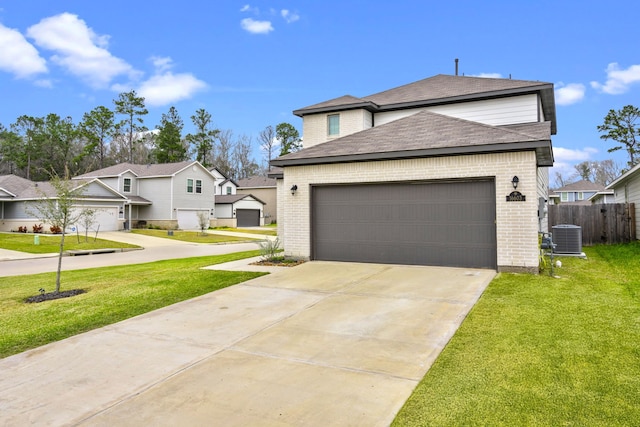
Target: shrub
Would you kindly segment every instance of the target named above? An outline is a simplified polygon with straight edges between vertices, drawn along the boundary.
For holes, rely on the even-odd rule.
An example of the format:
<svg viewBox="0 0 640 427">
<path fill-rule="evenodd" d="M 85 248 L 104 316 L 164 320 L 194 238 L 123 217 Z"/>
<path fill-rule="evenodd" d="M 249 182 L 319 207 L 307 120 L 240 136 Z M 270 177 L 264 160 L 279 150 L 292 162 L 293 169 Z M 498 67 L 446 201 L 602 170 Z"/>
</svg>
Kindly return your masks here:
<svg viewBox="0 0 640 427">
<path fill-rule="evenodd" d="M 273 261 L 278 256 L 276 255 L 280 249 L 280 241 L 277 236 L 274 240 L 268 239 L 264 241 L 259 243 L 261 256 L 264 261 Z"/>
<path fill-rule="evenodd" d="M 27 232 L 27 227 L 25 226 L 19 226 L 18 228 L 18 232 L 25 233 Z"/>
<path fill-rule="evenodd" d="M 32 227 L 33 233 L 42 233 L 43 229 L 43 225 L 41 224 L 34 224 Z"/>
<path fill-rule="evenodd" d="M 60 227 L 58 226 L 51 226 L 50 229 L 51 233 L 54 234 L 60 234 L 62 231 Z"/>
</svg>

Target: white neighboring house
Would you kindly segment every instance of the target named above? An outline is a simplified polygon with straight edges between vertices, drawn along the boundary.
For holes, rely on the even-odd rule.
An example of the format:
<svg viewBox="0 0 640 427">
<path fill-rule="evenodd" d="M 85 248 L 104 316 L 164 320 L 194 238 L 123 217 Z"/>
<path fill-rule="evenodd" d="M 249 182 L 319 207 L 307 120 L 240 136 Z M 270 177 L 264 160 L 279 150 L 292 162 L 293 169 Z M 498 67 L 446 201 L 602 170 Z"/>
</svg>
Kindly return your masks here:
<svg viewBox="0 0 640 427">
<path fill-rule="evenodd" d="M 141 165 L 128 163 L 119 164 L 84 174 L 73 179 L 95 178 L 126 197 L 123 222 L 126 228 L 154 226 L 170 229 L 200 229 L 198 214 L 207 214 L 210 221 L 214 218 L 216 177 L 197 161 L 185 161 L 174 163 Z"/>
<path fill-rule="evenodd" d="M 556 116 L 553 84 L 537 81 L 438 75 L 429 78 L 364 97 L 346 95 L 293 111 L 303 120 L 304 149 L 272 160 L 271 165 L 284 168 L 281 173 L 269 175 L 278 179 L 278 234 L 284 244 L 285 254 L 317 260 L 487 268 L 505 271 L 537 273 L 539 263 L 538 232 L 548 230 L 548 219 L 538 205 L 549 197 L 548 168 L 554 165 L 551 136 L 556 133 Z"/>
<path fill-rule="evenodd" d="M 640 208 L 640 163 L 623 174 L 606 187 L 607 190 L 612 190 L 614 193 L 614 197 L 615 203 L 634 203 L 635 207 L 636 227 L 636 236 L 640 236 Z"/>
<path fill-rule="evenodd" d="M 49 182 L 35 182 L 13 175 L 0 176 L 0 231 L 17 231 L 19 227 L 26 227 L 28 231 L 32 231 L 32 227 L 43 222 L 37 216 L 37 204 L 43 197 L 56 198 L 56 192 Z M 113 231 L 122 229 L 125 219 L 125 207 L 127 203 L 127 197 L 95 178 L 77 180 L 77 187 L 81 193 L 75 204 L 79 209 L 89 208 L 95 212 L 94 222 L 88 228 L 93 231 Z M 85 231 L 83 224 L 70 224 L 66 232 Z M 50 224 L 43 224 L 43 232 L 50 232 Z"/>
</svg>

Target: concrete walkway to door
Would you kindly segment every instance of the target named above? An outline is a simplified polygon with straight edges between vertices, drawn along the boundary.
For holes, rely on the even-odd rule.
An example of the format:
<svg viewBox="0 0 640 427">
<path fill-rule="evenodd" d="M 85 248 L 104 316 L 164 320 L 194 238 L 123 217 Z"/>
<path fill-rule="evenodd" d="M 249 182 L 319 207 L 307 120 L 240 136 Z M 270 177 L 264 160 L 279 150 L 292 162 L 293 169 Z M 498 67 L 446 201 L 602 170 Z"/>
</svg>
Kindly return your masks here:
<svg viewBox="0 0 640 427">
<path fill-rule="evenodd" d="M 309 262 L 293 268 L 283 268 L 273 274 L 0 360 L 0 426 L 44 425 L 137 426 L 141 425 L 310 426 L 385 426 L 389 424 L 496 273 L 484 270 L 323 262 Z"/>
</svg>

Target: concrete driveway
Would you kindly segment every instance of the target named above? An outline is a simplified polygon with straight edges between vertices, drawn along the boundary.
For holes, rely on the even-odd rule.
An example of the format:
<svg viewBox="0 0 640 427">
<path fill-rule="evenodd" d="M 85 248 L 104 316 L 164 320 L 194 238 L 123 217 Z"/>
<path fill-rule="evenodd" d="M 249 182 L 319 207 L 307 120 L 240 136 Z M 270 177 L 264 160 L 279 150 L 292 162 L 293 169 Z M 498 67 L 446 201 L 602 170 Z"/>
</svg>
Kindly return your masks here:
<svg viewBox="0 0 640 427">
<path fill-rule="evenodd" d="M 309 262 L 293 268 L 282 268 L 274 273 L 100 329 L 0 360 L 0 425 L 14 426 L 33 425 L 126 425 L 325 426 L 384 426 L 388 425 L 496 273 L 484 270 L 323 262 Z"/>
</svg>

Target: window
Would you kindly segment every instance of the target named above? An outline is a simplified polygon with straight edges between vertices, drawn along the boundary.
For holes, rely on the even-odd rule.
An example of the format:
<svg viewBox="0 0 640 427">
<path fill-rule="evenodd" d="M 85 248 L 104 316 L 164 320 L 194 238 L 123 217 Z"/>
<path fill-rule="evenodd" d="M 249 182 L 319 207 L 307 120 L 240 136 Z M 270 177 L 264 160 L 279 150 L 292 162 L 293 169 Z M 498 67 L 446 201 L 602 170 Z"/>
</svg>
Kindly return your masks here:
<svg viewBox="0 0 640 427">
<path fill-rule="evenodd" d="M 196 180 L 195 183 L 195 191 L 197 194 L 201 194 L 202 192 L 202 181 L 200 180 Z"/>
<path fill-rule="evenodd" d="M 582 192 L 578 192 L 577 195 L 577 200 L 582 201 L 580 200 L 584 200 L 584 193 Z"/>
<path fill-rule="evenodd" d="M 338 136 L 340 132 L 340 118 L 339 114 L 333 114 L 327 116 L 327 126 L 328 136 Z"/>
<path fill-rule="evenodd" d="M 232 193 L 232 188 L 231 186 L 227 186 L 226 189 L 226 193 L 227 195 L 231 195 Z"/>
<path fill-rule="evenodd" d="M 193 193 L 193 188 L 194 184 L 193 179 L 187 179 L 187 193 Z"/>
<path fill-rule="evenodd" d="M 130 193 L 131 191 L 131 178 L 124 178 L 123 185 L 123 191 L 126 193 Z"/>
<path fill-rule="evenodd" d="M 561 201 L 565 202 L 568 201 L 569 197 L 568 199 L 568 193 L 566 192 L 561 192 Z"/>
</svg>

